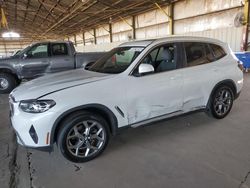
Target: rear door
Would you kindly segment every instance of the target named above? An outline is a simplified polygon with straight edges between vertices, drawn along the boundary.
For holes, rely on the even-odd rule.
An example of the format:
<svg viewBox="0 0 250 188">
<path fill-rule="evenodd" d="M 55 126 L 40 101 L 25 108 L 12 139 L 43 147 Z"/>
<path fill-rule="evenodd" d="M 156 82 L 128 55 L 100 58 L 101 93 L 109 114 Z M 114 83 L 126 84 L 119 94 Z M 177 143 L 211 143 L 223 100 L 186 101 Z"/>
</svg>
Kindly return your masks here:
<svg viewBox="0 0 250 188">
<path fill-rule="evenodd" d="M 75 65 L 74 62 L 75 64 L 74 54 L 71 54 L 71 52 L 68 48 L 68 47 L 66 43 L 50 43 L 50 51 L 51 55 L 50 60 L 50 64 L 49 71 L 52 72 L 56 72 L 63 71 L 67 70 L 74 69 Z"/>
<path fill-rule="evenodd" d="M 21 74 L 23 78 L 32 78 L 40 76 L 47 72 L 48 68 L 50 64 L 49 57 L 48 44 L 46 43 L 40 43 L 33 46 L 21 57 L 19 61 L 20 69 Z"/>
<path fill-rule="evenodd" d="M 183 45 L 185 55 L 186 65 L 183 71 L 183 76 L 184 84 L 183 89 L 184 93 L 183 98 L 183 107 L 184 111 L 188 111 L 203 108 L 206 106 L 208 98 L 210 95 L 212 89 L 218 81 L 218 73 L 215 61 L 216 61 L 214 54 L 211 48 L 210 44 L 199 42 L 184 42 Z"/>
</svg>

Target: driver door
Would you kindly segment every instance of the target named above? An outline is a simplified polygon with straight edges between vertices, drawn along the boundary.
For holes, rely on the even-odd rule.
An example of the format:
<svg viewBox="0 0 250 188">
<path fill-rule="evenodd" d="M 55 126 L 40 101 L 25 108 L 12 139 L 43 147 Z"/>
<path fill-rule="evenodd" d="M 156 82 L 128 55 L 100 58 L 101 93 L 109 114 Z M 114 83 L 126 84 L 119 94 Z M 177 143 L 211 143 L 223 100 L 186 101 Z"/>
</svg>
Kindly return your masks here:
<svg viewBox="0 0 250 188">
<path fill-rule="evenodd" d="M 46 72 L 50 64 L 49 57 L 48 48 L 48 44 L 46 43 L 41 43 L 33 46 L 21 57 L 20 62 L 20 71 L 23 78 L 27 78 L 27 79 L 36 77 L 41 76 Z"/>
<path fill-rule="evenodd" d="M 154 72 L 149 74 L 143 75 L 138 74 L 138 66 L 132 75 L 128 77 L 129 81 L 127 85 L 127 89 L 128 107 L 127 111 L 129 124 L 139 123 L 143 121 L 148 120 L 155 118 L 159 118 L 166 115 L 170 115 L 174 113 L 178 113 L 182 110 L 183 100 L 183 80 L 182 71 L 183 70 L 179 69 L 182 65 L 181 59 L 179 55 L 181 53 L 177 53 L 180 47 L 179 44 L 171 44 L 166 44 L 158 47 L 149 52 L 147 56 L 143 59 L 141 63 L 151 64 L 154 68 Z"/>
</svg>

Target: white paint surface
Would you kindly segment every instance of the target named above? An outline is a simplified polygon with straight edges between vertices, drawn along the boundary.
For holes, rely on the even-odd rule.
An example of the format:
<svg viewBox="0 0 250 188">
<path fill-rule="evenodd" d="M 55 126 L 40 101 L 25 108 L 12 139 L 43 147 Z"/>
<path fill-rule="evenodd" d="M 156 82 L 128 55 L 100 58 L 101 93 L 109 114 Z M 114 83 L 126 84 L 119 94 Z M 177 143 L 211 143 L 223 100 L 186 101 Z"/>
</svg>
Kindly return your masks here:
<svg viewBox="0 0 250 188">
<path fill-rule="evenodd" d="M 118 122 L 118 127 L 139 123 L 142 121 L 146 121 L 166 115 L 171 116 L 177 113 L 184 113 L 205 107 L 208 102 L 210 94 L 217 83 L 229 79 L 233 80 L 237 88 L 237 93 L 241 91 L 243 83 L 238 82 L 243 79 L 243 73 L 237 66 L 236 60 L 232 56 L 227 44 L 216 40 L 205 38 L 183 37 L 171 37 L 157 40 L 148 45 L 138 56 L 125 71 L 119 74 L 106 74 L 82 70 L 70 71 L 63 73 L 53 74 L 36 79 L 20 86 L 13 91 L 11 95 L 15 98 L 14 109 L 14 116 L 11 118 L 13 126 L 19 134 L 26 145 L 35 147 L 46 146 L 46 134 L 51 131 L 54 123 L 61 114 L 73 108 L 88 104 L 98 104 L 103 105 L 110 109 L 116 117 Z M 213 43 L 221 46 L 228 54 L 222 58 L 209 64 L 204 64 L 192 67 L 156 73 L 144 76 L 135 77 L 129 74 L 142 59 L 147 54 L 155 47 L 163 43 L 176 42 L 195 42 Z M 19 107 L 20 100 L 37 99 L 37 98 L 54 100 L 56 104 L 53 108 L 43 113 L 34 114 L 23 112 Z M 30 126 L 27 125 L 33 125 L 40 139 L 36 145 L 28 134 Z M 115 108 L 117 105 L 124 113 L 124 118 Z M 132 47 L 135 43 L 131 42 Z"/>
</svg>

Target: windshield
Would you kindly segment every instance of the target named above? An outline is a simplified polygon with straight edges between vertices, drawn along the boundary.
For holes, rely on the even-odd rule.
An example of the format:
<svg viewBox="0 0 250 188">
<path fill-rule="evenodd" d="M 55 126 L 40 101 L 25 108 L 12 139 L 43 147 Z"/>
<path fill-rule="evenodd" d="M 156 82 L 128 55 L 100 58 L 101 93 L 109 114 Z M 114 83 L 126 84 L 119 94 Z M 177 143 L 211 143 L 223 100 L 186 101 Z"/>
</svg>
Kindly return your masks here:
<svg viewBox="0 0 250 188">
<path fill-rule="evenodd" d="M 26 50 L 30 48 L 30 46 L 27 47 L 23 49 L 18 50 L 11 56 L 18 56 L 22 54 L 24 53 L 22 52 L 28 51 Z"/>
<path fill-rule="evenodd" d="M 126 70 L 139 54 L 142 52 L 144 48 L 142 47 L 119 47 L 114 49 L 109 52 L 90 67 L 88 70 L 96 72 L 113 74 L 117 74 L 122 72 Z"/>
<path fill-rule="evenodd" d="M 19 55 L 21 51 L 22 50 L 18 50 L 16 51 L 11 55 L 14 56 Z"/>
</svg>

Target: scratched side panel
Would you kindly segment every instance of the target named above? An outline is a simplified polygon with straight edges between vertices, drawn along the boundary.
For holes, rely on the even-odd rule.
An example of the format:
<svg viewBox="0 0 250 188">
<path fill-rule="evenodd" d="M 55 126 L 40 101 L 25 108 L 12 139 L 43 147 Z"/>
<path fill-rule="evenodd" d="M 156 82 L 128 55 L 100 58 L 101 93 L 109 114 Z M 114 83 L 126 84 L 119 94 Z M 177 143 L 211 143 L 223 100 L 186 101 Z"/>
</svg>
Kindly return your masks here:
<svg viewBox="0 0 250 188">
<path fill-rule="evenodd" d="M 44 75 L 44 73 L 49 72 L 50 67 L 50 63 L 49 58 L 38 58 L 34 59 L 28 59 L 20 60 L 20 64 L 19 64 L 22 77 L 25 78 L 33 78 Z"/>
<path fill-rule="evenodd" d="M 151 118 L 159 116 L 181 110 L 182 104 L 182 99 L 183 91 L 182 93 L 183 85 L 183 80 L 180 68 L 179 70 L 170 71 L 139 77 L 134 77 L 132 76 L 128 78 L 126 91 L 127 95 L 128 107 L 128 118 L 129 124 L 131 124 Z"/>
</svg>

